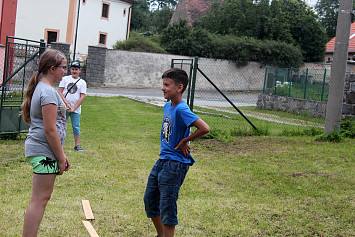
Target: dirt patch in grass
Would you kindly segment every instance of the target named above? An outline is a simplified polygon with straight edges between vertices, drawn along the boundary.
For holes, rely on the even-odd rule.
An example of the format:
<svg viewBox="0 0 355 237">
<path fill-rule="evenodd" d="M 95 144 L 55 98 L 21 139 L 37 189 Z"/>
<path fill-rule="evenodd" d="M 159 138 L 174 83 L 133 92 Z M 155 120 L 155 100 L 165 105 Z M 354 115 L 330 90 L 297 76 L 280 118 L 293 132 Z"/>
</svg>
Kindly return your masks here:
<svg viewBox="0 0 355 237">
<path fill-rule="evenodd" d="M 274 152 L 287 150 L 287 146 L 291 143 L 295 142 L 288 139 L 283 138 L 257 137 L 252 136 L 250 137 L 237 137 L 236 141 L 229 143 L 225 143 L 221 141 L 215 140 L 201 139 L 193 143 L 201 150 L 207 149 L 209 152 L 222 153 L 230 155 L 244 153 L 258 153 L 264 151 L 270 151 Z"/>
<path fill-rule="evenodd" d="M 307 171 L 303 171 L 305 172 L 295 172 L 290 175 L 293 177 L 307 177 L 313 175 L 323 177 L 330 176 L 334 177 L 337 176 L 333 173 L 323 172 Z"/>
</svg>

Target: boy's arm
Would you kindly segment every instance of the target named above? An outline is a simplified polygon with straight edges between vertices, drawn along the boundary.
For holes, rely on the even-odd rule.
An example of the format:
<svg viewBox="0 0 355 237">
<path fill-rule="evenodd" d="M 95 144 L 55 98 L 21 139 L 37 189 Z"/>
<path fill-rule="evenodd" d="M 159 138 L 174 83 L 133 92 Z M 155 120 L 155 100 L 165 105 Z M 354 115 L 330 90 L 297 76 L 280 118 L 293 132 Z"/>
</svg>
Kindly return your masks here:
<svg viewBox="0 0 355 237">
<path fill-rule="evenodd" d="M 59 87 L 58 89 L 58 93 L 67 107 L 67 109 L 70 109 L 71 105 L 70 107 L 70 104 L 66 99 L 63 94 L 64 87 Z"/>
<path fill-rule="evenodd" d="M 175 151 L 179 149 L 182 151 L 185 157 L 189 157 L 188 156 L 190 152 L 190 147 L 188 143 L 188 142 L 198 138 L 208 133 L 210 130 L 209 126 L 201 119 L 199 119 L 190 125 L 197 128 L 197 130 L 189 136 L 181 140 L 177 146 L 175 147 Z"/>
<path fill-rule="evenodd" d="M 83 102 L 85 98 L 86 94 L 82 93 L 80 93 L 80 97 L 76 104 L 71 108 L 69 112 L 74 112 Z"/>
</svg>

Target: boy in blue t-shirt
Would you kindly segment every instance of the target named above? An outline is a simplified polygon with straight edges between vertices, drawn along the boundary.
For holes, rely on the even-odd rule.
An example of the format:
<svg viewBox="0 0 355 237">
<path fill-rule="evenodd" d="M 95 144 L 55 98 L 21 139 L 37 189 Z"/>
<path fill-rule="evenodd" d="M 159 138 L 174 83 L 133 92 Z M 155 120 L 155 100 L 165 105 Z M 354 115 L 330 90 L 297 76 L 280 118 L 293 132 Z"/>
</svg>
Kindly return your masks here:
<svg viewBox="0 0 355 237">
<path fill-rule="evenodd" d="M 182 95 L 186 88 L 188 83 L 188 78 L 187 74 L 183 69 L 173 68 L 168 70 L 162 75 L 163 83 L 162 89 L 165 99 L 171 100 L 165 104 L 163 120 L 161 132 L 161 144 L 160 157 L 153 167 L 149 176 L 144 197 L 145 209 L 148 218 L 151 218 L 159 237 L 167 237 L 174 236 L 175 227 L 178 223 L 177 214 L 177 201 L 180 188 L 191 165 L 195 162 L 190 153 L 190 149 L 189 142 L 206 134 L 210 131 L 209 126 L 201 119 L 191 111 L 185 101 L 183 101 Z M 190 127 L 195 126 L 197 129 L 194 133 L 190 135 Z"/>
</svg>

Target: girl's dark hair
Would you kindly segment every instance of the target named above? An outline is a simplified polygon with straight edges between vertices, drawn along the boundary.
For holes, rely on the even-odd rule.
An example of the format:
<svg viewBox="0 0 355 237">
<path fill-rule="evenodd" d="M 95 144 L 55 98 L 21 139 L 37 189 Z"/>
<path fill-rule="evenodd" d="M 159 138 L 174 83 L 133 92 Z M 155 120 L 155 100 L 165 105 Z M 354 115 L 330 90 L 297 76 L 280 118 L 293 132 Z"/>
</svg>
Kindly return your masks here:
<svg viewBox="0 0 355 237">
<path fill-rule="evenodd" d="M 176 85 L 180 84 L 184 85 L 183 86 L 182 94 L 184 92 L 188 84 L 188 77 L 187 73 L 183 70 L 178 68 L 171 68 L 163 73 L 162 78 L 168 78 L 174 81 Z"/>
<path fill-rule="evenodd" d="M 35 89 L 41 77 L 40 74 L 47 75 L 48 71 L 52 66 L 56 67 L 60 66 L 62 62 L 65 58 L 65 55 L 59 51 L 51 49 L 47 49 L 41 56 L 39 62 L 39 70 L 35 72 L 31 78 L 30 79 L 25 98 L 21 106 L 23 118 L 26 123 L 29 124 L 31 123 L 30 114 L 30 109 L 32 97 Z"/>
</svg>

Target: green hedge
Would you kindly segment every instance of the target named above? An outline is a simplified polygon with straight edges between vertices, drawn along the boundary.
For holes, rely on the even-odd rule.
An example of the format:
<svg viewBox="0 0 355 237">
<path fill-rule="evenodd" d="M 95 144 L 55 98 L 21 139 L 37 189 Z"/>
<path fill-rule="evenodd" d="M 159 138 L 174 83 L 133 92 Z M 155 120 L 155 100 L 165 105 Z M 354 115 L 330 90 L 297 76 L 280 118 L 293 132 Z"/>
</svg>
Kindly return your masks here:
<svg viewBox="0 0 355 237">
<path fill-rule="evenodd" d="M 211 35 L 204 30 L 191 28 L 183 20 L 178 23 L 175 23 L 164 30 L 161 39 L 161 45 L 168 53 L 187 56 L 196 56 L 223 59 L 234 60 L 240 65 L 244 65 L 249 61 L 255 61 L 272 66 L 285 67 L 300 67 L 303 63 L 302 50 L 295 46 L 278 41 L 264 40 L 259 40 L 249 37 L 224 36 L 216 35 Z"/>
</svg>

